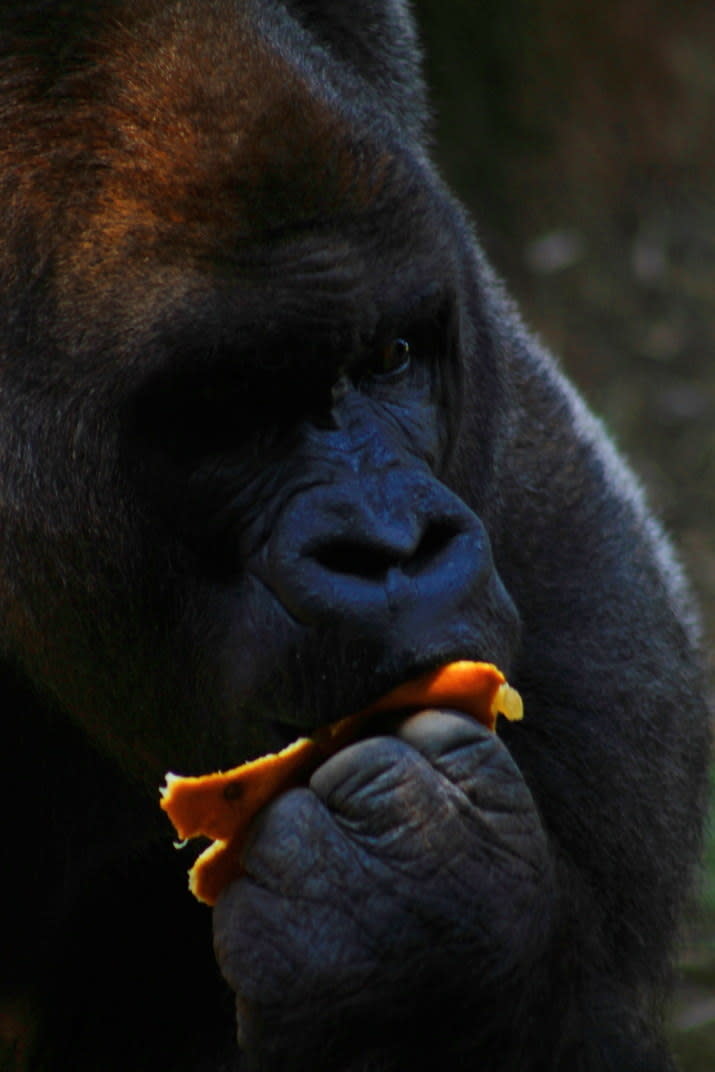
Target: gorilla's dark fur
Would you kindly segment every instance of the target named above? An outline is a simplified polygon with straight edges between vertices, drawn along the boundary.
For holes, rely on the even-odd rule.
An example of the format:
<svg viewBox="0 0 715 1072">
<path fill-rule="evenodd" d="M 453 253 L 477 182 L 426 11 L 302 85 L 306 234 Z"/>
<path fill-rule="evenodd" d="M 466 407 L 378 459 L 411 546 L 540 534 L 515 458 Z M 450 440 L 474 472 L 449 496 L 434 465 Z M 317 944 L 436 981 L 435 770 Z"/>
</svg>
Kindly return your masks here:
<svg viewBox="0 0 715 1072">
<path fill-rule="evenodd" d="M 662 1071 L 673 1067 L 662 1039 L 662 1009 L 677 932 L 699 847 L 708 734 L 694 619 L 678 567 L 640 492 L 596 421 L 520 322 L 428 159 L 418 51 L 406 0 L 30 0 L 3 6 L 0 16 L 0 428 L 0 634 L 2 641 L 3 1027 L 6 1062 L 43 1071 L 269 1068 L 334 1072 L 435 1069 Z M 212 914 L 185 891 L 186 853 L 176 853 L 156 798 L 167 768 L 190 774 L 236 764 L 362 706 L 404 678 L 458 656 L 497 661 L 524 696 L 526 719 L 493 735 L 452 712 L 423 713 L 343 753 L 259 816 L 245 859 L 246 874 L 218 903 L 211 936 Z M 234 998 L 244 1056 L 236 1051 Z"/>
</svg>

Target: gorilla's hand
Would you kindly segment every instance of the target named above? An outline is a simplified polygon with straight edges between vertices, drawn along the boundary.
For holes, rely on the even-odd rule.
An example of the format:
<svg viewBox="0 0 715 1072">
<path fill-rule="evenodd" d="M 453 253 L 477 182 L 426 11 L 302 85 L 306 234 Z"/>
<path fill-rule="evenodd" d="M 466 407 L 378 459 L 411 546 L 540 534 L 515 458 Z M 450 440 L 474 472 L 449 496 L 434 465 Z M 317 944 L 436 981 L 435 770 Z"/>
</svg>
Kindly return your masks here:
<svg viewBox="0 0 715 1072">
<path fill-rule="evenodd" d="M 215 946 L 223 972 L 236 992 L 240 1040 L 249 1053 L 261 1053 L 261 1068 L 340 1068 L 341 1036 L 364 1040 L 364 1052 L 404 1051 L 410 1038 L 418 1050 L 465 1016 L 487 1021 L 492 1001 L 505 998 L 504 981 L 524 978 L 550 935 L 546 907 L 553 899 L 551 870 L 545 836 L 530 793 L 506 749 L 496 736 L 460 714 L 425 711 L 405 721 L 395 737 L 375 738 L 353 745 L 325 763 L 314 775 L 309 789 L 288 792 L 260 815 L 245 860 L 246 875 L 225 892 L 215 910 Z M 473 968 L 465 980 L 465 964 Z"/>
</svg>

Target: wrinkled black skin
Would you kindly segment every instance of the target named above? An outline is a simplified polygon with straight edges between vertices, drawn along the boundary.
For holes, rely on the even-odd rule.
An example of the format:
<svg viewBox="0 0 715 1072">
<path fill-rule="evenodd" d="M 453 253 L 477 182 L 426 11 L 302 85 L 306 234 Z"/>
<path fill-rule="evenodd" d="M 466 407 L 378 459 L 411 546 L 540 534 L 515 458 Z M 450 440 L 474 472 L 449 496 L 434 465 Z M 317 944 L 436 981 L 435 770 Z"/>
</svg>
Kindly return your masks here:
<svg viewBox="0 0 715 1072">
<path fill-rule="evenodd" d="M 660 1035 L 672 952 L 699 847 L 708 734 L 692 610 L 668 546 L 604 433 L 521 323 L 484 262 L 465 217 L 436 177 L 425 148 L 423 91 L 411 20 L 401 1 L 96 2 L 7 4 L 0 15 L 1 357 L 0 624 L 2 640 L 4 917 L 2 1000 L 24 1002 L 29 1067 L 40 1069 L 248 1069 L 365 1072 L 369 1069 L 665 1070 L 673 1067 Z M 192 902 L 156 791 L 166 769 L 190 773 L 230 766 L 355 709 L 412 674 L 459 656 L 497 661 L 524 695 L 526 719 L 493 735 L 452 712 L 423 713 L 349 749 L 259 815 L 244 857 L 246 876 L 226 890 L 214 913 L 215 967 L 209 910 Z M 381 356 L 396 338 L 409 341 L 412 363 L 390 369 Z M 234 999 L 244 1056 L 236 1049 Z"/>
</svg>

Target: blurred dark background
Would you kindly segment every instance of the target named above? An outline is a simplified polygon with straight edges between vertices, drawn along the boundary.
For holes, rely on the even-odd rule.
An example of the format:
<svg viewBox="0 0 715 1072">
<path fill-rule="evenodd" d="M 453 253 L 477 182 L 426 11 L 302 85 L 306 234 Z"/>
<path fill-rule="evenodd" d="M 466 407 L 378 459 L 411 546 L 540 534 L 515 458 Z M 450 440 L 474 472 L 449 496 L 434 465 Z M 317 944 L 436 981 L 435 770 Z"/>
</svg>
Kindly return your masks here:
<svg viewBox="0 0 715 1072">
<path fill-rule="evenodd" d="M 580 0 L 414 0 L 425 42 L 427 74 L 434 95 L 436 152 L 445 176 L 471 209 L 484 246 L 522 308 L 526 320 L 552 348 L 629 457 L 683 559 L 702 607 L 711 680 L 715 677 L 715 5 L 711 0 L 603 0 L 597 5 Z M 672 1029 L 683 1072 L 711 1072 L 715 1067 L 715 838 L 708 841 L 702 888 L 685 944 Z"/>
</svg>

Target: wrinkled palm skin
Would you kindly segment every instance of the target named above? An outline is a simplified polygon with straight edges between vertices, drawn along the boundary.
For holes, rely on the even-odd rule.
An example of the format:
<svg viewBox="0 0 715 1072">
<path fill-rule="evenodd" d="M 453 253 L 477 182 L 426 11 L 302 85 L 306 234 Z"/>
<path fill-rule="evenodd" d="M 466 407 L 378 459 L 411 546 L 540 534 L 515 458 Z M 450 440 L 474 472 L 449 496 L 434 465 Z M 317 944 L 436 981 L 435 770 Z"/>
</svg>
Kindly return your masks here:
<svg viewBox="0 0 715 1072">
<path fill-rule="evenodd" d="M 5 908 L 0 963 L 0 1054 L 13 1071 L 388 1072 L 486 1068 L 493 1072 L 662 1072 L 672 1068 L 661 1026 L 670 968 L 700 846 L 709 738 L 695 617 L 678 564 L 626 466 L 558 368 L 524 328 L 429 159 L 425 96 L 414 27 L 404 0 L 79 0 L 6 4 L 0 16 L 0 682 L 5 734 L 0 762 Z M 455 711 L 422 711 L 343 751 L 257 816 L 243 855 L 244 874 L 209 912 L 185 889 L 191 849 L 176 852 L 157 795 L 166 770 L 194 774 L 231 767 L 367 705 L 402 681 L 456 658 L 496 662 L 524 697 L 525 721 L 488 731 Z"/>
</svg>

